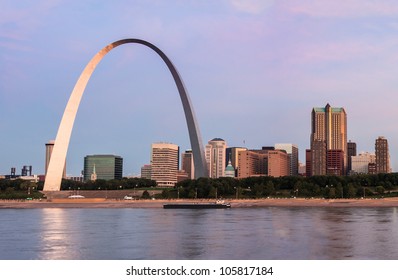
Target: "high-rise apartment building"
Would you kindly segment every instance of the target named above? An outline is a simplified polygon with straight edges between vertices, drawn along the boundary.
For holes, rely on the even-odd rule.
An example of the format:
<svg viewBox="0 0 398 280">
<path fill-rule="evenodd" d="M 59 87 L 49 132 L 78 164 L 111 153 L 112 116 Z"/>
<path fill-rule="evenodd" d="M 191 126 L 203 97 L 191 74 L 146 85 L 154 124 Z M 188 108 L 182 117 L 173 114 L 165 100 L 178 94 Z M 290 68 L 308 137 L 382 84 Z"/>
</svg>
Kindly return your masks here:
<svg viewBox="0 0 398 280">
<path fill-rule="evenodd" d="M 376 139 L 375 145 L 376 165 L 376 173 L 390 173 L 390 157 L 389 152 L 388 143 L 387 139 L 382 136 L 381 136 Z"/>
<path fill-rule="evenodd" d="M 182 170 L 186 172 L 188 177 L 188 179 L 194 179 L 194 166 L 193 155 L 192 150 L 188 150 L 184 152 L 186 153 L 182 153 L 182 160 L 181 158 L 182 163 L 181 166 Z"/>
<path fill-rule="evenodd" d="M 156 181 L 158 186 L 165 187 L 173 187 L 177 182 L 177 174 L 179 167 L 179 146 L 174 144 L 168 143 L 153 143 L 151 146 L 151 179 Z"/>
<path fill-rule="evenodd" d="M 310 166 L 311 168 L 310 176 L 317 175 L 326 175 L 327 173 L 327 154 L 326 143 L 325 141 L 315 140 L 314 142 L 313 140 L 311 147 L 310 152 L 305 155 L 310 156 L 311 160 Z"/>
<path fill-rule="evenodd" d="M 95 177 L 97 179 L 109 180 L 116 179 L 122 179 L 123 175 L 123 158 L 119 156 L 113 155 L 89 155 L 84 158 L 84 181 L 88 181 Z"/>
<path fill-rule="evenodd" d="M 323 108 L 313 108 L 311 116 L 311 135 L 310 139 L 312 158 L 312 175 L 325 175 L 327 172 L 327 150 L 341 150 L 344 156 L 344 160 L 341 174 L 346 174 L 347 156 L 347 116 L 344 108 L 334 108 L 328 104 Z"/>
<path fill-rule="evenodd" d="M 219 138 L 215 138 L 210 140 L 206 146 L 205 153 L 206 161 L 208 166 L 209 174 L 209 178 L 215 178 L 224 177 L 224 174 L 226 166 L 226 143 L 224 139 Z"/>
<path fill-rule="evenodd" d="M 45 152 L 46 150 L 45 159 L 45 176 L 47 173 L 48 167 L 50 160 L 52 152 L 54 146 L 55 140 L 50 140 L 49 142 L 45 144 Z M 66 162 L 65 160 L 65 165 L 64 167 L 63 174 L 62 178 L 66 178 Z"/>
<path fill-rule="evenodd" d="M 288 156 L 289 176 L 297 176 L 299 173 L 299 153 L 298 146 L 294 144 L 278 143 L 279 144 L 275 144 L 275 149 L 278 150 L 285 150 Z"/>
</svg>

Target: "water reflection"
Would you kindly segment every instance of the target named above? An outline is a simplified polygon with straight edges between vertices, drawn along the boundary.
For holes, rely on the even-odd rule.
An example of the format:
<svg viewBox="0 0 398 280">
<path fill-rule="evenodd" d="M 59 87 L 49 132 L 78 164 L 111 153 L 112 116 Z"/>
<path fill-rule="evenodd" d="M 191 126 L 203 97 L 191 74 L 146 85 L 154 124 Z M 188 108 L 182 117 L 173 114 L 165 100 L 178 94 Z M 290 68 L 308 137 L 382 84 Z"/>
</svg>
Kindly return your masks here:
<svg viewBox="0 0 398 280">
<path fill-rule="evenodd" d="M 0 209 L 0 259 L 398 259 L 398 208 L 332 208 L 268 207 L 270 208 L 212 209 L 195 210 L 171 209 L 166 211 L 162 209 Z"/>
</svg>

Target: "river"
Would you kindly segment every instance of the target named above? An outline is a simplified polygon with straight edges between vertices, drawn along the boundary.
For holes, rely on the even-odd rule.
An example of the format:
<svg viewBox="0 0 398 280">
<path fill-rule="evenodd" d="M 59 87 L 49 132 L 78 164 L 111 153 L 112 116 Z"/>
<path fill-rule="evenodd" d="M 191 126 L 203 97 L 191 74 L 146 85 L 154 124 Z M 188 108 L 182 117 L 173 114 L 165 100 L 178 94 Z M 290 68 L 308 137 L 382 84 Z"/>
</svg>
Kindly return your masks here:
<svg viewBox="0 0 398 280">
<path fill-rule="evenodd" d="M 324 259 L 328 260 L 353 259 L 398 259 L 398 207 L 378 208 L 295 207 L 266 207 L 260 208 L 204 209 L 197 210 L 185 209 L 0 209 L 0 260 L 29 260 L 33 259 L 46 260 L 120 260 L 201 259 L 236 259 L 305 260 Z"/>
</svg>

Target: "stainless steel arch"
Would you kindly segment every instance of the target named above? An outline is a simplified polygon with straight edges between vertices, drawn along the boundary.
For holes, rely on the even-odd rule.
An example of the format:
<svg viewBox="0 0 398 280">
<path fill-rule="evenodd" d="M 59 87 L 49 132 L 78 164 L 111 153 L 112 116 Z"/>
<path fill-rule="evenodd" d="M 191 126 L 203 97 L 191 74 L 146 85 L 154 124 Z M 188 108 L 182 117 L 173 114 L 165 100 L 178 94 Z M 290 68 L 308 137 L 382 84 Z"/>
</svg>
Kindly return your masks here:
<svg viewBox="0 0 398 280">
<path fill-rule="evenodd" d="M 152 49 L 163 59 L 170 71 L 173 77 L 180 95 L 188 128 L 192 151 L 194 159 L 195 171 L 195 178 L 203 177 L 207 177 L 208 173 L 205 158 L 202 141 L 199 129 L 191 102 L 182 80 L 177 70 L 167 56 L 158 48 L 154 45 L 146 41 L 139 39 L 123 39 L 109 44 L 96 54 L 87 65 L 80 76 L 72 92 L 64 112 L 58 131 L 54 145 L 46 176 L 44 187 L 43 191 L 59 191 L 61 186 L 62 175 L 72 130 L 78 108 L 86 86 L 97 65 L 108 52 L 117 47 L 124 44 L 133 43 L 144 45 Z"/>
</svg>

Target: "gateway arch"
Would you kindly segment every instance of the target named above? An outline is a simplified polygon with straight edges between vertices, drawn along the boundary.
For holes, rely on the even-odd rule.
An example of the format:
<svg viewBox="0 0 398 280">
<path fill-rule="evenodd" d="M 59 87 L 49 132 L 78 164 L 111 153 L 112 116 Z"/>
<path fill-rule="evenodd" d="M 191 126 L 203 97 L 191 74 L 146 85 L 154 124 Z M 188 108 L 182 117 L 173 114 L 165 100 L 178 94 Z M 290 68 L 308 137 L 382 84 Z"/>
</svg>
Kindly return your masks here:
<svg viewBox="0 0 398 280">
<path fill-rule="evenodd" d="M 167 56 L 158 48 L 154 45 L 146 41 L 139 39 L 123 39 L 109 44 L 97 53 L 86 66 L 75 85 L 65 109 L 58 131 L 51 156 L 45 180 L 43 191 L 59 191 L 61 187 L 61 180 L 72 130 L 78 108 L 86 86 L 90 78 L 96 67 L 106 54 L 118 46 L 130 43 L 140 44 L 148 47 L 157 53 L 163 60 L 166 64 L 172 75 L 176 84 L 182 103 L 188 128 L 192 151 L 194 159 L 195 171 L 195 178 L 204 177 L 208 177 L 208 172 L 199 127 L 194 112 L 193 107 L 183 82 L 177 70 Z"/>
</svg>

